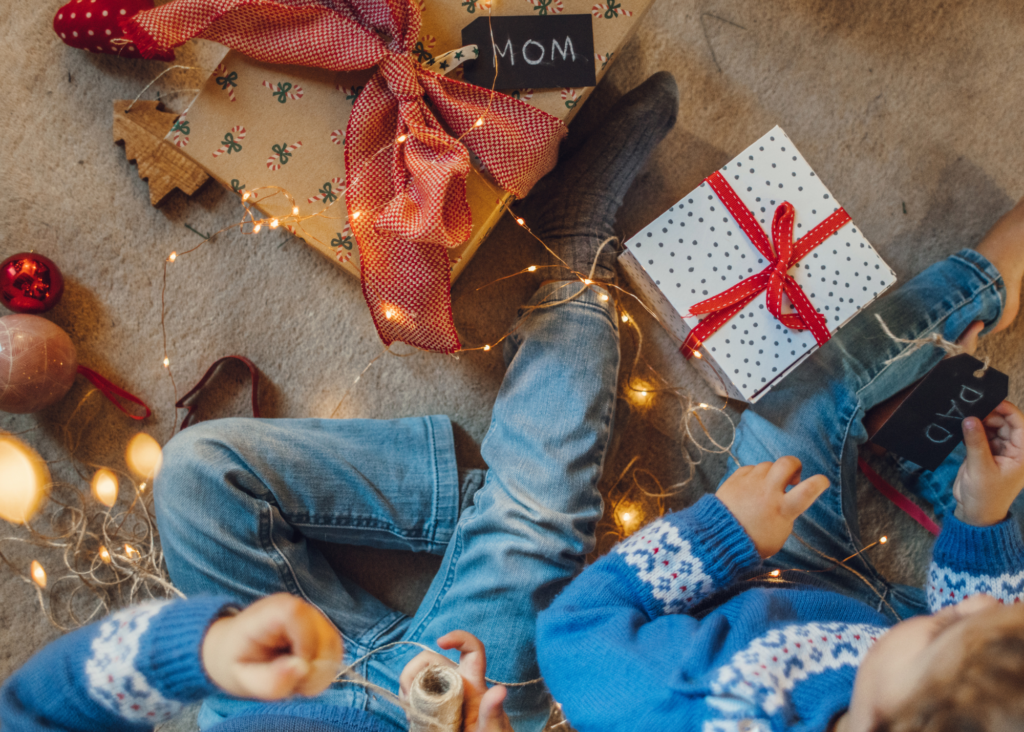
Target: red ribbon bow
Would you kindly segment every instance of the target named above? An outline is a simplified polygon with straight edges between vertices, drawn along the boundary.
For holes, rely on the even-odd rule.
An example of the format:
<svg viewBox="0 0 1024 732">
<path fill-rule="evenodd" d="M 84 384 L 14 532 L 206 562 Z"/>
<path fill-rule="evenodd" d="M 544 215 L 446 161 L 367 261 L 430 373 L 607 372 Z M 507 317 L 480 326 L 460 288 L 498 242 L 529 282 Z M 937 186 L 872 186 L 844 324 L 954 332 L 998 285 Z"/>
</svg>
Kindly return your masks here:
<svg viewBox="0 0 1024 732">
<path fill-rule="evenodd" d="M 689 309 L 691 315 L 708 314 L 690 332 L 681 349 L 686 359 L 691 358 L 703 342 L 723 326 L 763 291 L 767 291 L 767 308 L 787 328 L 798 330 L 809 329 L 820 347 L 832 337 L 824 317 L 816 310 L 804 291 L 788 271 L 795 264 L 851 219 L 844 209 L 839 208 L 812 230 L 795 242 L 793 238 L 795 211 L 791 203 L 783 202 L 774 211 L 771 242 L 752 213 L 742 202 L 721 173 L 717 171 L 706 180 L 755 247 L 770 262 L 764 270 L 747 278 L 720 294 L 701 301 Z M 781 307 L 783 291 L 788 296 L 796 312 L 783 314 Z"/>
<path fill-rule="evenodd" d="M 449 248 L 463 244 L 471 235 L 472 219 L 465 191 L 472 149 L 502 188 L 519 198 L 556 165 L 558 144 L 568 131 L 558 119 L 511 97 L 422 70 L 411 54 L 422 22 L 417 0 L 175 0 L 122 22 L 122 30 L 147 58 L 198 37 L 217 41 L 260 61 L 348 71 L 379 67 L 356 100 L 346 131 L 347 204 L 352 228 L 359 245 L 363 292 L 378 332 L 385 345 L 399 340 L 435 352 L 450 353 L 461 348 L 451 316 Z"/>
</svg>

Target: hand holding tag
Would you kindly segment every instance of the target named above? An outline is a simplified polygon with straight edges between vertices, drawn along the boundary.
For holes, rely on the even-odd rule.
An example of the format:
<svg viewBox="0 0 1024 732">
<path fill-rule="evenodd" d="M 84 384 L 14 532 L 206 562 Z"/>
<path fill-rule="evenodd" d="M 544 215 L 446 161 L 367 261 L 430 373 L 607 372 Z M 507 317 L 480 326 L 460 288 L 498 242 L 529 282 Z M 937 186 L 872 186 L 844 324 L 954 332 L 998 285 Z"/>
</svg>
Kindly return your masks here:
<svg viewBox="0 0 1024 732">
<path fill-rule="evenodd" d="M 968 417 L 985 418 L 1008 395 L 1008 376 L 991 368 L 986 369 L 981 361 L 967 354 L 961 354 L 944 360 L 917 385 L 906 399 L 871 438 L 874 443 L 929 470 L 936 469 L 963 439 L 960 424 Z"/>
<path fill-rule="evenodd" d="M 953 487 L 953 495 L 957 502 L 955 516 L 962 521 L 977 526 L 990 526 L 1005 519 L 1010 506 L 1024 486 L 1024 416 L 1018 408 L 1004 400 L 983 422 L 973 417 L 963 421 L 964 438 L 967 449 L 967 458 L 960 469 Z"/>
</svg>

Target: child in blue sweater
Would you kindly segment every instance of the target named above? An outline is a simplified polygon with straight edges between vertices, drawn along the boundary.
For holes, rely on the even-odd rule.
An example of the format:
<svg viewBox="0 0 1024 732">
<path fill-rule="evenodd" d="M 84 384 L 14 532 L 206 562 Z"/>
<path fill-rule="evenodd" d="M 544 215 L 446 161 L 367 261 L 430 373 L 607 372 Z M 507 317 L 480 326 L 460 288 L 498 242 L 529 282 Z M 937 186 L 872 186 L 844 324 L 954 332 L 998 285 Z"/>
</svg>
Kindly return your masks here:
<svg viewBox="0 0 1024 732">
<path fill-rule="evenodd" d="M 1024 729 L 1024 543 L 1009 507 L 1024 485 L 1024 416 L 1006 401 L 985 420 L 963 420 L 964 445 L 933 473 L 902 462 L 904 485 L 931 501 L 942 524 L 924 589 L 892 585 L 861 556 L 853 493 L 858 445 L 866 441 L 865 414 L 932 369 L 943 354 L 930 346 L 892 362 L 907 347 L 886 336 L 872 312 L 879 313 L 895 335 L 909 340 L 938 332 L 972 350 L 981 331 L 1006 329 L 1017 315 L 1024 264 L 1024 201 L 1003 218 L 978 247 L 938 263 L 857 318 L 741 418 L 734 450 L 740 462 L 713 495 L 640 529 L 580 575 L 539 618 L 538 653 L 545 680 L 579 732 L 787 730 L 843 732 L 993 730 Z"/>
<path fill-rule="evenodd" d="M 584 565 L 602 509 L 598 485 L 613 419 L 619 359 L 618 320 L 609 292 L 592 284 L 614 276 L 613 222 L 624 195 L 651 152 L 675 122 L 678 94 L 673 77 L 661 72 L 622 98 L 586 142 L 537 187 L 534 212 L 522 214 L 558 258 L 541 272 L 563 280 L 542 282 L 504 343 L 507 368 L 480 451 L 488 469 L 467 469 L 457 463 L 452 425 L 446 416 L 384 420 L 222 420 L 190 426 L 168 443 L 154 492 L 161 539 L 171 578 L 190 601 L 134 607 L 60 639 L 28 662 L 0 690 L 0 724 L 6 732 L 142 730 L 173 715 L 184 702 L 204 700 L 198 725 L 209 732 L 394 732 L 408 727 L 404 710 L 364 684 L 397 695 L 427 663 L 458 663 L 466 685 L 462 728 L 467 732 L 539 732 L 550 717 L 551 700 L 539 678 L 535 649 L 536 616 Z M 440 568 L 418 610 L 410 616 L 388 607 L 356 583 L 335 573 L 323 554 L 322 543 L 427 552 L 442 557 Z M 343 659 L 361 678 L 331 685 Z M 506 684 L 486 687 L 486 675 Z"/>
</svg>

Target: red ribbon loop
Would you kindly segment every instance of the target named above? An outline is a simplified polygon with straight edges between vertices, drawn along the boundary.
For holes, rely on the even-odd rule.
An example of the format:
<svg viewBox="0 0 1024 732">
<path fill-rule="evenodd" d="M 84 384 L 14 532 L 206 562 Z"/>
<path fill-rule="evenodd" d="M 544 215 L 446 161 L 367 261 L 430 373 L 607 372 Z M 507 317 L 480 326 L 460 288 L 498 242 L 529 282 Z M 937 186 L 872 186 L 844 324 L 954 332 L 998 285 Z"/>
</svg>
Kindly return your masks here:
<svg viewBox="0 0 1024 732">
<path fill-rule="evenodd" d="M 142 400 L 114 384 L 98 373 L 79 364 L 76 370 L 88 380 L 121 411 L 134 420 L 141 421 L 151 416 L 151 410 Z M 142 406 L 145 410 L 145 414 L 141 416 L 130 413 L 121 403 L 120 399 Z"/>
<path fill-rule="evenodd" d="M 255 364 L 245 357 L 238 355 L 233 355 L 220 358 L 211 365 L 197 384 L 187 393 L 177 401 L 175 405 L 176 409 L 184 407 L 187 411 L 180 428 L 184 429 L 191 425 L 195 416 L 194 411 L 196 407 L 194 404 L 185 404 L 201 390 L 225 361 L 236 360 L 245 364 L 250 373 L 252 386 L 251 399 L 252 410 L 254 418 L 260 418 L 258 391 L 259 383 L 259 373 Z"/>
<path fill-rule="evenodd" d="M 793 239 L 795 211 L 791 203 L 783 202 L 777 207 L 773 216 L 771 241 L 749 209 L 744 205 L 722 174 L 717 171 L 706 180 L 751 242 L 769 263 L 764 270 L 745 279 L 722 293 L 703 300 L 690 308 L 691 315 L 707 315 L 690 332 L 681 349 L 685 358 L 691 358 L 704 341 L 716 332 L 763 291 L 767 291 L 766 298 L 769 312 L 786 327 L 795 330 L 810 330 L 819 346 L 827 342 L 831 336 L 824 316 L 818 312 L 796 280 L 787 273 L 790 268 L 851 219 L 841 207 L 795 243 Z M 787 295 L 795 310 L 792 314 L 782 312 L 782 293 Z"/>
<path fill-rule="evenodd" d="M 461 349 L 451 313 L 448 249 L 464 243 L 473 231 L 465 181 L 470 172 L 469 147 L 501 188 L 521 199 L 556 163 L 558 147 L 567 130 L 559 119 L 506 95 L 447 78 L 419 68 L 410 53 L 420 32 L 421 18 L 418 0 L 350 0 L 346 2 L 314 3 L 304 0 L 175 0 L 121 22 L 123 33 L 149 58 L 197 36 L 217 41 L 260 61 L 348 71 L 379 67 L 357 98 L 346 131 L 347 208 L 360 253 L 363 292 L 380 337 L 386 345 L 398 340 L 431 351 L 450 353 Z"/>
</svg>

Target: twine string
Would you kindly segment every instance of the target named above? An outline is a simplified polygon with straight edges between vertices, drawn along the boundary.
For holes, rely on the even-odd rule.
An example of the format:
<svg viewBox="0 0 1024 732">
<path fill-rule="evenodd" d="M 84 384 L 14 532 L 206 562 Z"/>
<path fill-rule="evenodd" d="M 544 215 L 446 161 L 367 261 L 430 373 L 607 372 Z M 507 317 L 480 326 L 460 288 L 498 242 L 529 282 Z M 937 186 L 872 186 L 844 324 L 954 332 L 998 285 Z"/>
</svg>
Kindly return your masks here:
<svg viewBox="0 0 1024 732">
<path fill-rule="evenodd" d="M 968 353 L 960 344 L 946 340 L 939 332 L 932 332 L 926 337 L 914 339 L 904 339 L 896 336 L 887 325 L 882 317 L 876 312 L 875 316 L 883 331 L 892 341 L 909 347 L 902 350 L 895 356 L 885 361 L 883 365 L 888 366 L 909 356 L 926 346 L 934 346 L 942 350 L 948 357 Z M 990 366 L 990 357 L 986 354 L 982 360 L 983 366 L 974 373 L 974 377 L 981 378 L 986 373 Z"/>
</svg>

